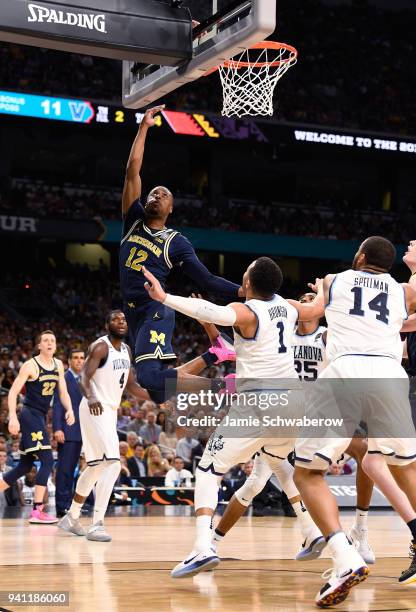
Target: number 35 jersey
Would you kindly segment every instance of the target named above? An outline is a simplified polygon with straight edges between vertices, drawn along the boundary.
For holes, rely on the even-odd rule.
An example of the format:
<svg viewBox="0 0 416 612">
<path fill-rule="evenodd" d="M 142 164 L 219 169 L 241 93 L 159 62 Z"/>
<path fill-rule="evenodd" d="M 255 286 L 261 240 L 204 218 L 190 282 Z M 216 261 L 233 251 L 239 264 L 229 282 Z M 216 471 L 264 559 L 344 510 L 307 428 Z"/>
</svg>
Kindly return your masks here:
<svg viewBox="0 0 416 612">
<path fill-rule="evenodd" d="M 130 354 L 126 344 L 122 342 L 120 351 L 116 350 L 107 336 L 103 336 L 98 338 L 94 345 L 99 342 L 105 342 L 108 347 L 108 356 L 104 363 L 100 364 L 93 376 L 91 380 L 91 387 L 96 398 L 104 406 L 109 406 L 115 409 L 119 407 L 122 395 L 127 382 L 131 365 Z"/>
<path fill-rule="evenodd" d="M 330 362 L 339 357 L 346 355 L 364 355 L 385 356 L 401 361 L 402 357 L 402 346 L 399 332 L 407 315 L 405 295 L 403 286 L 396 282 L 389 273 L 378 274 L 361 271 L 348 270 L 335 276 L 329 291 L 329 300 L 325 314 L 328 326 L 327 343 L 327 357 Z"/>
<path fill-rule="evenodd" d="M 296 330 L 293 336 L 293 353 L 295 368 L 300 379 L 306 381 L 312 381 L 316 380 L 320 373 L 327 365 L 326 356 L 326 346 L 323 337 L 326 327 L 322 326 L 318 326 L 314 332 L 309 334 L 298 334 Z"/>
</svg>

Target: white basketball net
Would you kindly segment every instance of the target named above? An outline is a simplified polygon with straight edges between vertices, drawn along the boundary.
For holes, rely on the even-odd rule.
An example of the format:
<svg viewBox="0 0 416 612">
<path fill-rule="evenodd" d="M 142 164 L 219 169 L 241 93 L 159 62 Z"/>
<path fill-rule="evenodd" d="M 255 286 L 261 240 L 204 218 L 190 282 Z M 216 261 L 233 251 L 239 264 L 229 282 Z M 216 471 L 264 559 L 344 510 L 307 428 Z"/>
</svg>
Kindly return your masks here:
<svg viewBox="0 0 416 612">
<path fill-rule="evenodd" d="M 223 104 L 222 115 L 229 117 L 234 116 L 241 117 L 247 115 L 273 115 L 273 95 L 275 87 L 280 78 L 297 62 L 297 51 L 284 47 L 272 48 L 246 49 L 239 55 L 219 66 L 219 70 L 223 91 Z"/>
</svg>

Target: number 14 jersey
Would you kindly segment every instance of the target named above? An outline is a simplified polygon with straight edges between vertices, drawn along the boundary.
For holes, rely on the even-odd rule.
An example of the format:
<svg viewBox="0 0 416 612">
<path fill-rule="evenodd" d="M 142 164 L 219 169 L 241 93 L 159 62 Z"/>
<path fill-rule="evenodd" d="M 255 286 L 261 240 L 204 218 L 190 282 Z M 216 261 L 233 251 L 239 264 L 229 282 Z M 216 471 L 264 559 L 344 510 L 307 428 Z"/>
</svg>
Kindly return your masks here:
<svg viewBox="0 0 416 612">
<path fill-rule="evenodd" d="M 399 332 L 407 315 L 405 295 L 403 286 L 396 282 L 389 273 L 378 274 L 361 271 L 348 270 L 335 276 L 329 291 L 329 301 L 327 305 L 325 314 L 328 326 L 327 343 L 327 357 L 330 362 L 341 356 L 348 355 L 385 356 L 401 361 L 402 355 L 402 346 Z"/>
<path fill-rule="evenodd" d="M 91 387 L 97 400 L 104 406 L 109 406 L 115 409 L 119 407 L 122 395 L 127 382 L 131 364 L 130 354 L 127 345 L 122 342 L 120 351 L 116 350 L 107 336 L 101 336 L 93 346 L 98 342 L 105 342 L 108 347 L 108 356 L 105 362 L 98 367 L 91 380 Z"/>
</svg>

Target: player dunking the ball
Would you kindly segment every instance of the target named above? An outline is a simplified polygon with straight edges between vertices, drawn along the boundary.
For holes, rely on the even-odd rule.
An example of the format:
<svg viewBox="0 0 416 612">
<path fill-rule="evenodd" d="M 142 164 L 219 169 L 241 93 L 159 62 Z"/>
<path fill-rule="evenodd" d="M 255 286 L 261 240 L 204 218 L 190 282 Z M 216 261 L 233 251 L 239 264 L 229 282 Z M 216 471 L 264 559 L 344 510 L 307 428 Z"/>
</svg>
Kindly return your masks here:
<svg viewBox="0 0 416 612">
<path fill-rule="evenodd" d="M 172 268 L 178 267 L 198 285 L 206 291 L 231 299 L 238 299 L 239 286 L 224 279 L 211 274 L 199 260 L 190 242 L 178 232 L 166 227 L 166 222 L 173 209 L 174 200 L 171 192 L 166 187 L 158 186 L 151 190 L 143 207 L 140 201 L 142 187 L 140 175 L 148 129 L 155 124 L 154 116 L 165 107 L 159 106 L 146 111 L 131 149 L 127 165 L 122 201 L 123 233 L 120 248 L 120 281 L 125 313 L 129 328 L 129 342 L 133 352 L 138 382 L 148 390 L 153 400 L 159 403 L 166 399 L 166 387 L 169 382 L 173 394 L 177 388 L 184 391 L 188 390 L 190 374 L 181 370 L 167 368 L 167 364 L 176 358 L 172 348 L 172 338 L 175 322 L 174 310 L 150 299 L 144 287 L 145 280 L 141 272 L 143 265 L 164 285 Z M 212 354 L 204 357 L 208 366 L 215 362 L 218 356 Z M 195 379 L 195 386 L 200 383 Z"/>
<path fill-rule="evenodd" d="M 113 488 L 120 471 L 120 457 L 116 421 L 122 394 L 125 389 L 141 401 L 149 399 L 149 394 L 139 386 L 135 380 L 134 372 L 131 368 L 131 355 L 129 347 L 123 342 L 128 330 L 124 314 L 118 310 L 110 312 L 105 322 L 108 334 L 97 339 L 89 348 L 88 355 L 81 376 L 81 386 L 85 397 L 81 401 L 79 410 L 82 439 L 87 467 L 81 474 L 77 482 L 75 495 L 69 511 L 59 522 L 58 527 L 63 530 L 79 536 L 85 535 L 89 540 L 107 542 L 111 540 L 111 536 L 106 533 L 103 521 Z M 96 485 L 93 519 L 91 527 L 85 532 L 79 521 L 82 506 L 94 486 Z"/>
<path fill-rule="evenodd" d="M 68 425 L 73 425 L 75 421 L 71 403 L 64 376 L 64 370 L 62 362 L 54 357 L 56 350 L 56 337 L 52 331 L 47 330 L 39 334 L 37 341 L 39 354 L 23 364 L 9 392 L 8 398 L 9 412 L 9 432 L 15 437 L 21 430 L 21 438 L 20 449 L 21 457 L 17 466 L 5 474 L 0 482 L 0 492 L 5 490 L 30 471 L 35 460 L 40 462 L 40 467 L 37 471 L 34 498 L 34 505 L 29 519 L 29 523 L 55 523 L 59 520 L 50 516 L 45 512 L 43 502 L 48 480 L 53 468 L 53 457 L 46 425 L 46 418 L 56 386 L 58 386 L 60 398 L 66 412 L 66 421 Z M 17 397 L 24 385 L 27 389 L 19 421 L 16 414 Z"/>
</svg>

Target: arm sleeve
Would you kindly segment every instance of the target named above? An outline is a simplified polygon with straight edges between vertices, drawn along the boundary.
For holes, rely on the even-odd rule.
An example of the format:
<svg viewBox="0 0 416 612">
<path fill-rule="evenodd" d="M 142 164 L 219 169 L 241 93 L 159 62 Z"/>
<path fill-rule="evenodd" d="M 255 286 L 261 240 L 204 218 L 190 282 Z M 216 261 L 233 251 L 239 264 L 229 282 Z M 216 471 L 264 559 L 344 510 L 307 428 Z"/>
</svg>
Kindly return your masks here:
<svg viewBox="0 0 416 612">
<path fill-rule="evenodd" d="M 144 209 L 139 199 L 137 199 L 130 207 L 127 213 L 123 217 L 123 231 L 122 236 L 125 237 L 128 232 L 129 232 L 133 225 L 137 220 L 144 219 L 145 213 Z"/>
<path fill-rule="evenodd" d="M 217 324 L 224 326 L 233 326 L 236 321 L 236 312 L 230 305 L 224 306 L 220 306 L 199 298 L 189 298 L 167 294 L 163 303 L 167 306 L 185 315 L 204 322 Z"/>
<path fill-rule="evenodd" d="M 54 395 L 53 401 L 52 412 L 52 418 L 53 432 L 57 431 L 61 431 L 64 429 L 65 419 L 65 411 L 59 396 L 59 392 L 57 390 Z"/>
<path fill-rule="evenodd" d="M 172 265 L 180 266 L 183 272 L 188 276 L 200 287 L 207 291 L 231 300 L 238 299 L 238 295 L 239 285 L 212 274 L 202 263 L 198 258 L 189 240 L 183 236 L 179 234 L 172 241 L 169 247 L 169 257 Z"/>
</svg>

